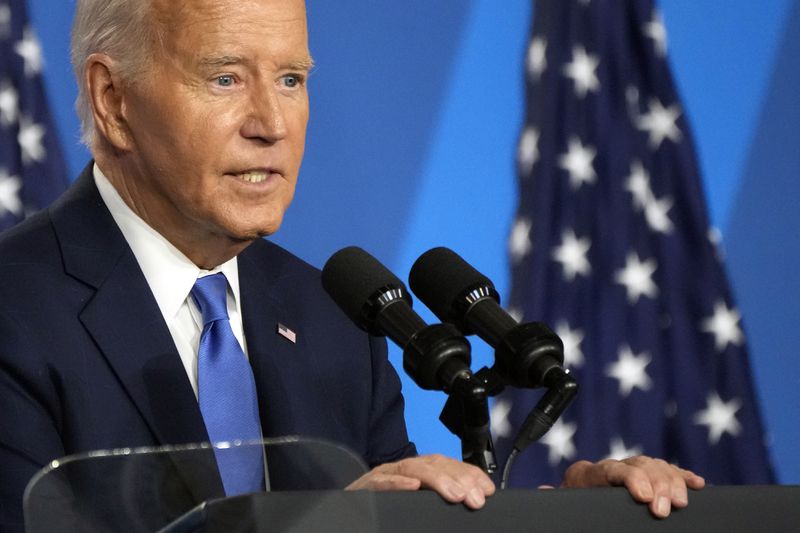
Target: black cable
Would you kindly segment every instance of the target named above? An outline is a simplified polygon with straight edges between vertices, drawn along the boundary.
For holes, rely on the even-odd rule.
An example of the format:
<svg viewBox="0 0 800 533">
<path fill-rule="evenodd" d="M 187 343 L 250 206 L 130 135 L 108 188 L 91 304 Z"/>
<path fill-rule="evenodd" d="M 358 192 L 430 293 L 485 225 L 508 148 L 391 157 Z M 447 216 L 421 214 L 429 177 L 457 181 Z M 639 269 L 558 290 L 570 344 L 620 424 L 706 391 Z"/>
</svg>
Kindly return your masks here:
<svg viewBox="0 0 800 533">
<path fill-rule="evenodd" d="M 553 425 L 577 394 L 578 384 L 568 372 L 556 366 L 547 373 L 544 380 L 549 389 L 540 399 L 526 418 L 514 441 L 513 449 L 506 462 L 501 480 L 501 489 L 505 487 L 513 463 L 517 456 L 532 443 L 538 441 Z"/>
<path fill-rule="evenodd" d="M 507 483 L 513 463 L 521 451 L 515 448 L 514 448 L 506 461 L 502 474 L 500 485 L 500 489 L 502 490 L 506 488 Z"/>
</svg>

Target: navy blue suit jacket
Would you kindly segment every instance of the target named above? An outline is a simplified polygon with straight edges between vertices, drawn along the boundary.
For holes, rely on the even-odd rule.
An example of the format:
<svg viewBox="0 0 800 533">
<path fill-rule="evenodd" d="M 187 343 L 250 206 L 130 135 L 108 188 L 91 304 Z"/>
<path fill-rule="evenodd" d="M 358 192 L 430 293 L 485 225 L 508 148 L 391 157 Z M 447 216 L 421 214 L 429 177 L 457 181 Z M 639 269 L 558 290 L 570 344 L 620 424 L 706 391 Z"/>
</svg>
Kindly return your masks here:
<svg viewBox="0 0 800 533">
<path fill-rule="evenodd" d="M 39 469 L 55 458 L 88 450 L 208 441 L 201 414 L 183 365 L 156 302 L 132 252 L 101 199 L 92 178 L 91 165 L 54 205 L 0 236 L 0 509 L 0 530 L 20 527 L 22 494 L 27 481 Z M 262 426 L 265 437 L 299 434 L 332 440 L 354 449 L 371 466 L 416 453 L 406 434 L 399 378 L 387 360 L 385 340 L 367 336 L 353 325 L 322 290 L 319 271 L 272 243 L 259 239 L 238 256 L 241 302 L 248 351 L 258 390 Z M 277 334 L 278 322 L 297 332 L 296 344 Z"/>
</svg>

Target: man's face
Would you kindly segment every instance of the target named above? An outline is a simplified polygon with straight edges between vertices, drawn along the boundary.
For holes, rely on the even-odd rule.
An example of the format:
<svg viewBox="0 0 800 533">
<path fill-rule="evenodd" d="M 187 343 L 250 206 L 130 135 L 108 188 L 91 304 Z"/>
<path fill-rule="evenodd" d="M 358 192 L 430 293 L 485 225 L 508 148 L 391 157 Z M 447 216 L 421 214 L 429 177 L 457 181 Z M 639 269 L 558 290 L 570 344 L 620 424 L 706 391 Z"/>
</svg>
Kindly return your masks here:
<svg viewBox="0 0 800 533">
<path fill-rule="evenodd" d="M 163 49 L 155 43 L 153 63 L 145 74 L 126 89 L 123 110 L 132 140 L 130 151 L 123 159 L 123 186 L 134 211 L 186 253 L 212 239 L 245 242 L 276 232 L 292 199 L 302 157 L 308 116 L 306 81 L 311 61 L 308 51 L 304 4 L 302 0 L 162 0 L 156 8 L 157 17 L 165 29 Z"/>
</svg>

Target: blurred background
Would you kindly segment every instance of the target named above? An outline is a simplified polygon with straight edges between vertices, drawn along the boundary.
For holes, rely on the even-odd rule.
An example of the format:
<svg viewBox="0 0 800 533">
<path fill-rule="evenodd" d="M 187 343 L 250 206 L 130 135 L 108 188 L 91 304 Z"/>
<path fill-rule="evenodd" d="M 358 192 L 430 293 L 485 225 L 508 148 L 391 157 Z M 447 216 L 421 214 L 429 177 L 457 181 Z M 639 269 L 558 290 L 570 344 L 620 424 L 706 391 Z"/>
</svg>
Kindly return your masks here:
<svg viewBox="0 0 800 533">
<path fill-rule="evenodd" d="M 364 247 L 404 279 L 415 258 L 430 247 L 444 245 L 455 250 L 492 279 L 503 296 L 510 288 L 507 243 L 517 199 L 515 156 L 524 112 L 524 58 L 527 50 L 532 8 L 530 0 L 408 0 L 401 2 L 362 0 L 307 0 L 311 46 L 317 65 L 310 80 L 312 109 L 305 160 L 295 201 L 274 240 L 319 268 L 336 249 L 353 244 Z M 800 483 L 800 361 L 795 352 L 800 340 L 800 278 L 795 271 L 800 255 L 800 0 L 677 1 L 661 2 L 673 74 L 694 136 L 712 223 L 720 231 L 729 274 L 749 344 L 752 369 L 766 427 L 770 451 L 780 483 Z M 69 61 L 69 33 L 74 7 L 73 1 L 27 0 L 31 19 L 43 47 L 45 86 L 72 179 L 90 158 L 78 142 L 79 128 L 73 109 L 76 91 Z M 421 391 L 403 375 L 410 435 L 422 452 L 460 453 L 458 442 L 437 420 L 444 398 L 441 393 Z M 475 341 L 475 368 L 490 362 L 490 352 Z M 401 355 L 394 349 L 392 360 L 401 370 Z"/>
</svg>

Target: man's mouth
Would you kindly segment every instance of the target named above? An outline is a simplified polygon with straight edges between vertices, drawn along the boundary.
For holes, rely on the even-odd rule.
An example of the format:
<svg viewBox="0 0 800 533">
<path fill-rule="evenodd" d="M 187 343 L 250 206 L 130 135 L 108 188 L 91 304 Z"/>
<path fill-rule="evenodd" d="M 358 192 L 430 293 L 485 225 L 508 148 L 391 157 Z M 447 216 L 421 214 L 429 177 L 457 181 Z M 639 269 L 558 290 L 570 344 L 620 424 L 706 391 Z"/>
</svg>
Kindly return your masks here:
<svg viewBox="0 0 800 533">
<path fill-rule="evenodd" d="M 250 171 L 246 172 L 240 173 L 236 176 L 245 181 L 251 183 L 260 183 L 264 181 L 269 177 L 270 173 L 266 171 Z"/>
<path fill-rule="evenodd" d="M 267 180 L 270 176 L 270 175 L 275 173 L 275 171 L 271 169 L 260 169 L 258 170 L 247 170 L 243 172 L 236 172 L 230 173 L 234 176 L 245 182 L 250 183 L 260 183 Z"/>
</svg>

